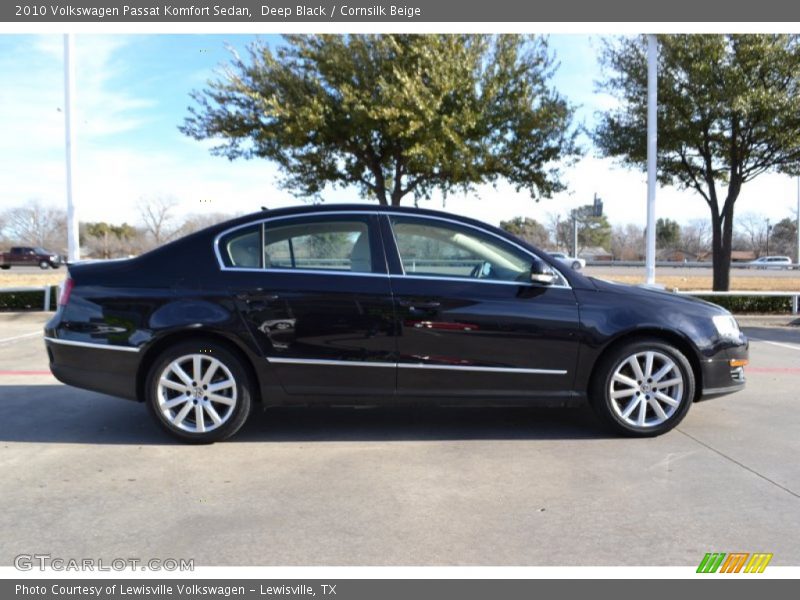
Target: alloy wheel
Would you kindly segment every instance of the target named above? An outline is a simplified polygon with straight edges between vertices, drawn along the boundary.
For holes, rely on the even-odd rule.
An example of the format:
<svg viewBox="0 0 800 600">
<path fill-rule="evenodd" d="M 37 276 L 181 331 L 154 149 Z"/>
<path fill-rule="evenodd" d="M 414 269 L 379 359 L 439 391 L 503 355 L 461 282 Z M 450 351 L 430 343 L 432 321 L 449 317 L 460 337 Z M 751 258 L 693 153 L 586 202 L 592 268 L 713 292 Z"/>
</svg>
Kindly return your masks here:
<svg viewBox="0 0 800 600">
<path fill-rule="evenodd" d="M 157 401 L 159 410 L 168 423 L 174 428 L 193 433 L 205 433 L 215 430 L 227 422 L 233 413 L 237 402 L 237 386 L 236 381 L 230 369 L 215 357 L 203 354 L 187 354 L 174 359 L 159 374 L 157 386 Z"/>
<path fill-rule="evenodd" d="M 672 417 L 679 408 L 684 398 L 684 377 L 677 363 L 668 355 L 659 351 L 648 350 L 630 355 L 619 362 L 610 379 L 608 393 L 611 407 L 618 418 L 628 425 L 640 429 L 657 427 Z"/>
</svg>

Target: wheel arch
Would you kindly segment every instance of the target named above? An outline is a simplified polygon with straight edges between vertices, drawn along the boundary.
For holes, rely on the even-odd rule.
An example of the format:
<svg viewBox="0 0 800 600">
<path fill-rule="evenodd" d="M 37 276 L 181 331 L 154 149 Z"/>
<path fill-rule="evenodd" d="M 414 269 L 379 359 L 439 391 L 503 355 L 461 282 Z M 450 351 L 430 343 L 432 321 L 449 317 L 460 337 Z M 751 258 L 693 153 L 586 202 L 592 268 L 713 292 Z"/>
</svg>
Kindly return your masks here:
<svg viewBox="0 0 800 600">
<path fill-rule="evenodd" d="M 590 390 L 598 371 L 602 356 L 621 345 L 642 339 L 656 339 L 673 345 L 685 355 L 692 369 L 696 384 L 693 401 L 698 399 L 702 390 L 702 371 L 700 358 L 697 350 L 690 340 L 680 333 L 673 330 L 651 327 L 645 327 L 624 332 L 614 338 L 601 348 L 593 365 L 587 383 L 587 391 Z"/>
<path fill-rule="evenodd" d="M 141 359 L 136 373 L 136 397 L 139 402 L 143 402 L 145 397 L 144 388 L 148 373 L 156 360 L 166 349 L 175 344 L 194 340 L 201 341 L 210 341 L 221 345 L 238 357 L 252 384 L 253 401 L 261 404 L 261 380 L 254 365 L 251 357 L 240 341 L 229 335 L 217 331 L 201 328 L 192 328 L 171 332 L 160 337 L 148 346 Z"/>
</svg>

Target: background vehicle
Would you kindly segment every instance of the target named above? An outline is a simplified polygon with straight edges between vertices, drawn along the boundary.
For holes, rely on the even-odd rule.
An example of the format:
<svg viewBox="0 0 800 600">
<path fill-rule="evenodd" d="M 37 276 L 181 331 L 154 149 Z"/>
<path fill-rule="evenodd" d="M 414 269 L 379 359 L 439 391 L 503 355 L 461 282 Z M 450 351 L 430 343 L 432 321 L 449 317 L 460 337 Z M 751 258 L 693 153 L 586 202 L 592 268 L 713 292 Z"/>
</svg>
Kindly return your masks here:
<svg viewBox="0 0 800 600">
<path fill-rule="evenodd" d="M 787 256 L 764 256 L 746 264 L 749 268 L 768 269 L 791 269 L 793 264 L 791 258 Z"/>
<path fill-rule="evenodd" d="M 575 270 L 579 270 L 585 267 L 586 263 L 585 259 L 580 258 L 576 257 L 571 257 L 564 253 L 560 252 L 551 252 L 550 255 L 561 263 L 566 265 L 570 267 Z"/>
<path fill-rule="evenodd" d="M 230 437 L 242 426 L 252 406 L 301 405 L 317 402 L 351 405 L 430 402 L 447 405 L 503 405 L 569 406 L 589 402 L 608 424 L 623 435 L 650 436 L 664 433 L 680 422 L 694 400 L 743 389 L 748 344 L 732 316 L 719 306 L 669 293 L 599 281 L 563 267 L 554 258 L 499 229 L 474 220 L 428 210 L 360 205 L 303 206 L 253 214 L 208 228 L 131 260 L 71 264 L 57 312 L 45 328 L 45 342 L 53 374 L 64 383 L 145 402 L 157 422 L 173 435 L 190 442 L 212 442 Z"/>
<path fill-rule="evenodd" d="M 43 269 L 52 268 L 59 268 L 62 263 L 62 257 L 39 247 L 12 247 L 9 252 L 0 254 L 0 268 L 4 269 L 8 269 L 14 266 L 38 266 Z"/>
</svg>

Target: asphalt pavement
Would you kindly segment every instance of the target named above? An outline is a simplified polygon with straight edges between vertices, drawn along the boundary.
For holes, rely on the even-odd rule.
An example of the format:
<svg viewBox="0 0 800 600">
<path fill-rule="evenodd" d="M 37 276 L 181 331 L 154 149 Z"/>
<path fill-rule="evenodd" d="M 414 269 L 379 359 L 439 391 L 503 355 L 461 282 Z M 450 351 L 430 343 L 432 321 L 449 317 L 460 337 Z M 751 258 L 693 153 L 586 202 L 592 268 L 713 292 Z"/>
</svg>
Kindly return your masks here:
<svg viewBox="0 0 800 600">
<path fill-rule="evenodd" d="M 656 439 L 633 440 L 614 437 L 585 409 L 276 409 L 256 413 L 233 440 L 210 446 L 185 446 L 160 431 L 140 404 L 63 386 L 49 374 L 41 335 L 44 313 L 0 314 L 0 565 L 10 565 L 17 554 L 45 553 L 66 558 L 192 558 L 197 565 L 696 565 L 706 552 L 772 552 L 774 565 L 800 565 L 800 415 L 797 390 L 800 386 L 800 328 L 760 326 L 745 330 L 752 338 L 747 390 L 741 393 L 695 404 L 679 428 Z"/>
</svg>

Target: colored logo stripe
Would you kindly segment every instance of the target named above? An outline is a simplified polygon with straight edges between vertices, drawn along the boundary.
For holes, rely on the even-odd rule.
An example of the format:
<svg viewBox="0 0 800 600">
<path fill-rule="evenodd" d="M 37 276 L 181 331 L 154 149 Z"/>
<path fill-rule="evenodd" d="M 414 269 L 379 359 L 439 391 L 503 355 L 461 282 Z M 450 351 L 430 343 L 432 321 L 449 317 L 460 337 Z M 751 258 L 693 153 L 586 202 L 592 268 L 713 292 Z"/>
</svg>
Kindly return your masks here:
<svg viewBox="0 0 800 600">
<path fill-rule="evenodd" d="M 730 553 L 725 561 L 722 565 L 721 570 L 722 573 L 736 573 L 740 572 L 746 561 L 750 553 Z"/>
<path fill-rule="evenodd" d="M 773 553 L 756 553 L 752 554 L 746 553 L 706 553 L 695 572 L 700 573 L 738 573 L 743 571 L 745 573 L 763 573 L 773 556 Z"/>
<path fill-rule="evenodd" d="M 716 573 L 717 570 L 725 557 L 725 553 L 706 553 L 703 559 L 698 567 L 696 572 L 701 573 Z"/>
<path fill-rule="evenodd" d="M 773 553 L 754 553 L 744 570 L 745 573 L 763 573 L 773 556 Z"/>
</svg>

